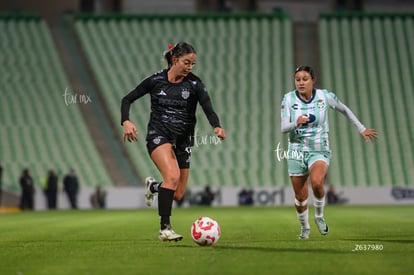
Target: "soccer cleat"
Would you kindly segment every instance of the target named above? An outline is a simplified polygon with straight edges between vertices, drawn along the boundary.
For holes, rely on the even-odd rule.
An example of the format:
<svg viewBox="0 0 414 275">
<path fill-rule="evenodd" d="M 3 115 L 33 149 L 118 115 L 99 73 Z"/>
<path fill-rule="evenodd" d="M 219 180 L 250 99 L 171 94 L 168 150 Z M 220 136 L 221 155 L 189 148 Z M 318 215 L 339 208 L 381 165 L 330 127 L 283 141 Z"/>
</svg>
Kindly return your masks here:
<svg viewBox="0 0 414 275">
<path fill-rule="evenodd" d="M 164 229 L 159 231 L 159 239 L 162 241 L 176 241 L 174 242 L 181 241 L 183 238 L 183 236 L 176 233 L 172 230 L 170 226 L 168 226 L 168 227 Z"/>
<path fill-rule="evenodd" d="M 145 202 L 148 207 L 150 207 L 151 206 L 154 199 L 157 194 L 158 193 L 153 193 L 150 188 L 152 184 L 156 182 L 156 180 L 152 177 L 147 177 L 145 180 L 146 188 L 147 186 L 147 191 L 145 195 Z"/>
<path fill-rule="evenodd" d="M 300 239 L 308 239 L 310 235 L 310 228 L 302 228 L 301 231 L 300 235 L 297 237 Z"/>
<path fill-rule="evenodd" d="M 329 230 L 328 226 L 325 221 L 323 217 L 315 217 L 315 222 L 318 228 L 319 232 L 323 235 L 327 235 L 329 232 Z"/>
</svg>

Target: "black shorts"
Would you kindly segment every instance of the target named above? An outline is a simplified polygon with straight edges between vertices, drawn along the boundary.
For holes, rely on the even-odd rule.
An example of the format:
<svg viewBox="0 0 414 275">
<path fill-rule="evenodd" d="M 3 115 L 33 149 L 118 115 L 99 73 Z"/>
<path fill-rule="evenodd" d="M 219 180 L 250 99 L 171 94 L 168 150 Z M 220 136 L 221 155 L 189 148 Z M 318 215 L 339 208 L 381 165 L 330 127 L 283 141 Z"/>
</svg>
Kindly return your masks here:
<svg viewBox="0 0 414 275">
<path fill-rule="evenodd" d="M 161 131 L 153 129 L 149 129 L 146 140 L 147 142 L 147 149 L 150 156 L 154 149 L 163 144 L 168 143 L 172 144 L 175 155 L 178 165 L 180 169 L 185 169 L 190 167 L 191 155 L 191 148 L 194 143 L 192 134 L 177 136 L 172 134 L 167 131 Z"/>
</svg>

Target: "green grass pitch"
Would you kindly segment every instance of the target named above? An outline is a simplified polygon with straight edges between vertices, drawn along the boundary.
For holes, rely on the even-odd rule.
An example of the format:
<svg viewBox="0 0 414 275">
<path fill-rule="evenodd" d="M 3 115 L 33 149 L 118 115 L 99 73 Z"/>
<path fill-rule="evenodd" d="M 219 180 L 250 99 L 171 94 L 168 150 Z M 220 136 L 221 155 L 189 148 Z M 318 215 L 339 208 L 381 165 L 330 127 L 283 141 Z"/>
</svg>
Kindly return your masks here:
<svg viewBox="0 0 414 275">
<path fill-rule="evenodd" d="M 321 237 L 311 217 L 311 239 L 298 241 L 297 236 L 300 230 L 293 207 L 256 207 L 212 208 L 195 207 L 189 208 L 174 208 L 172 220 L 175 232 L 185 235 L 182 242 L 160 242 L 157 237 L 158 227 L 157 209 L 117 210 L 98 210 L 26 212 L 0 215 L 0 275 L 15 274 L 23 275 L 32 274 L 100 274 L 252 274 L 256 275 L 269 274 L 414 274 L 414 223 L 413 206 L 329 206 L 325 209 L 325 216 L 330 228 L 330 234 Z M 200 216 L 209 216 L 217 220 L 221 227 L 222 235 L 217 244 L 211 247 L 200 247 L 193 242 L 190 235 L 190 228 L 193 221 Z M 309 215 L 313 217 L 313 206 Z"/>
</svg>

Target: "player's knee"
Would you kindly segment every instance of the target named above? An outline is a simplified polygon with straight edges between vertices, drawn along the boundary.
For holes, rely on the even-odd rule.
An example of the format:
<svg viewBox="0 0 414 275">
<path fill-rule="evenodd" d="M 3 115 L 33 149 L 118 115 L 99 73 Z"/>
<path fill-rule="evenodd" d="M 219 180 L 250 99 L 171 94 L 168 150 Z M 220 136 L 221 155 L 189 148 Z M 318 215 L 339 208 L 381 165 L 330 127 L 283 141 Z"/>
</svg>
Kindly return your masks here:
<svg viewBox="0 0 414 275">
<path fill-rule="evenodd" d="M 311 183 L 314 196 L 319 198 L 324 196 L 324 183 L 323 178 L 319 177 L 313 177 L 315 178 L 311 178 Z"/>
<path fill-rule="evenodd" d="M 170 171 L 167 176 L 167 180 L 170 182 L 176 184 L 174 185 L 178 185 L 180 178 L 180 171 L 177 169 L 173 169 L 175 170 Z"/>
<path fill-rule="evenodd" d="M 181 191 L 177 189 L 175 193 L 174 194 L 174 200 L 178 201 L 183 199 L 184 197 L 184 192 Z"/>
<path fill-rule="evenodd" d="M 313 186 L 318 185 L 318 186 L 323 185 L 324 180 L 324 176 L 318 175 L 311 175 L 310 180 Z"/>
<path fill-rule="evenodd" d="M 174 200 L 182 200 L 184 197 L 185 196 L 186 188 L 185 189 L 186 184 L 184 184 L 181 182 L 180 181 L 179 185 L 174 194 Z"/>
<path fill-rule="evenodd" d="M 167 173 L 169 174 L 164 176 L 163 177 L 163 184 L 162 186 L 169 189 L 174 190 L 176 190 L 178 186 L 180 175 L 178 170 L 178 173 L 174 172 Z"/>
<path fill-rule="evenodd" d="M 315 188 L 313 191 L 314 197 L 317 198 L 323 198 L 325 194 L 324 189 L 322 188 Z"/>
</svg>

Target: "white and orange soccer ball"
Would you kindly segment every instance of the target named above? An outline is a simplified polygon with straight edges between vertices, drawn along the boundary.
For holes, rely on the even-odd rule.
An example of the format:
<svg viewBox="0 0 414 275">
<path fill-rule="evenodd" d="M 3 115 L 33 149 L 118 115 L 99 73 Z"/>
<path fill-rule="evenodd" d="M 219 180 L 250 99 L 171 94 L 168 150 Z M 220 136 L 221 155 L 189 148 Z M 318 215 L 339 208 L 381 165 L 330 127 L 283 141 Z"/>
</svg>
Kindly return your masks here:
<svg viewBox="0 0 414 275">
<path fill-rule="evenodd" d="M 201 246 L 210 246 L 216 243 L 219 239 L 221 234 L 220 227 L 217 221 L 211 218 L 207 217 L 200 217 L 192 223 L 191 231 L 191 235 L 195 243 Z"/>
</svg>

